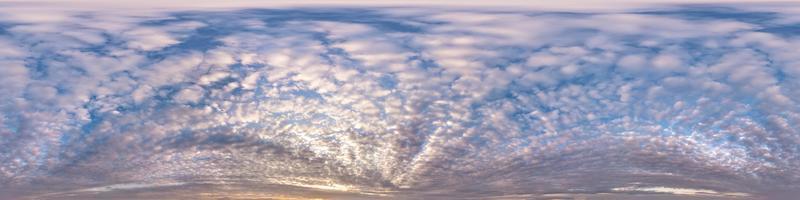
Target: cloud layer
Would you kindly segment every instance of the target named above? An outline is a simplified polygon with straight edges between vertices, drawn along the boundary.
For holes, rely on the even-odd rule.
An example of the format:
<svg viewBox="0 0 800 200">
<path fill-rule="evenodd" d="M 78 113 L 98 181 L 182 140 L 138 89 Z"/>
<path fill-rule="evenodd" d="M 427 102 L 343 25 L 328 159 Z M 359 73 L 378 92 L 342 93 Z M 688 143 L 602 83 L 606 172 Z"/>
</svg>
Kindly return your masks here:
<svg viewBox="0 0 800 200">
<path fill-rule="evenodd" d="M 623 12 L 503 12 L 494 10 L 426 8 L 307 8 L 179 11 L 175 10 L 137 11 L 60 10 L 51 12 L 11 6 L 0 13 L 0 145 L 0 197 L 79 198 L 87 194 L 119 198 L 132 191 L 202 191 L 217 187 L 220 193 L 243 198 L 258 197 L 401 198 L 528 197 L 532 195 L 622 193 L 660 193 L 727 198 L 758 198 L 800 190 L 800 53 L 800 15 L 771 7 L 747 10 L 729 6 L 694 5 L 635 9 Z"/>
</svg>

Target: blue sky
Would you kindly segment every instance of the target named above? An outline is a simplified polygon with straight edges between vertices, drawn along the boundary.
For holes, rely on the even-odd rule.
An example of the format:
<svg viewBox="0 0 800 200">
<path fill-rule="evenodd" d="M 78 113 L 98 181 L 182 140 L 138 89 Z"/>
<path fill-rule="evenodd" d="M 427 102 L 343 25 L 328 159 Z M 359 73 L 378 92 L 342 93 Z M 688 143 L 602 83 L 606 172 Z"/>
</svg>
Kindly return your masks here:
<svg viewBox="0 0 800 200">
<path fill-rule="evenodd" d="M 236 6 L 170 4 L 138 6 L 127 9 L 85 1 L 79 4 L 5 2 L 0 9 L 0 129 L 0 198 L 82 199 L 171 198 L 236 198 L 425 199 L 566 197 L 625 198 L 636 197 L 750 199 L 781 199 L 798 193 L 800 182 L 800 49 L 800 8 L 796 4 L 766 3 L 730 4 L 634 4 L 573 7 L 563 4 L 507 2 L 494 5 L 450 6 L 421 4 L 368 6 L 350 2 L 332 5 L 271 5 L 249 1 Z"/>
</svg>

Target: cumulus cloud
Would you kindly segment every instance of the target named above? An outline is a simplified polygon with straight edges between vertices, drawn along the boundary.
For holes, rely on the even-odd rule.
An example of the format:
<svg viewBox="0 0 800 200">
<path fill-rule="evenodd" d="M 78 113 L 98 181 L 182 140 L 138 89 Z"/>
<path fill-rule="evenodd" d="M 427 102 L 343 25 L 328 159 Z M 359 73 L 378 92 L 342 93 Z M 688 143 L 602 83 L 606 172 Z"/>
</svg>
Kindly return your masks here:
<svg viewBox="0 0 800 200">
<path fill-rule="evenodd" d="M 621 12 L 555 12 L 533 11 L 496 12 L 488 9 L 402 8 L 315 8 L 216 10 L 158 10 L 119 12 L 62 11 L 50 17 L 28 16 L 18 10 L 6 9 L 12 18 L 0 19 L 0 168 L 0 192 L 11 197 L 64 198 L 77 195 L 120 194 L 154 188 L 237 186 L 219 192 L 235 196 L 248 192 L 265 192 L 245 185 L 261 185 L 275 193 L 300 191 L 343 198 L 414 198 L 499 197 L 552 194 L 645 193 L 650 192 L 747 198 L 765 197 L 770 191 L 794 191 L 800 182 L 800 106 L 798 38 L 780 27 L 797 27 L 791 16 L 781 11 L 752 11 L 737 7 L 649 7 Z"/>
</svg>

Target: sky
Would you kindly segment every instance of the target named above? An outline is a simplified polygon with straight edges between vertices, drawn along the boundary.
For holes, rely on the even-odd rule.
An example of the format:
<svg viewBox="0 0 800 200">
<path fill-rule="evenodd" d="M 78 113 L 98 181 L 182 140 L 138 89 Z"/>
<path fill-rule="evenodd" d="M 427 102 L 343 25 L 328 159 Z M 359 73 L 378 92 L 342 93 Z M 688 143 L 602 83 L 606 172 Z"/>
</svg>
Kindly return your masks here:
<svg viewBox="0 0 800 200">
<path fill-rule="evenodd" d="M 564 1 L 469 1 L 461 4 L 454 1 L 303 1 L 168 1 L 164 3 L 133 1 L 104 2 L 91 0 L 55 1 L 0 1 L 0 199 L 791 199 L 800 194 L 800 55 L 800 3 L 769 1 Z"/>
</svg>

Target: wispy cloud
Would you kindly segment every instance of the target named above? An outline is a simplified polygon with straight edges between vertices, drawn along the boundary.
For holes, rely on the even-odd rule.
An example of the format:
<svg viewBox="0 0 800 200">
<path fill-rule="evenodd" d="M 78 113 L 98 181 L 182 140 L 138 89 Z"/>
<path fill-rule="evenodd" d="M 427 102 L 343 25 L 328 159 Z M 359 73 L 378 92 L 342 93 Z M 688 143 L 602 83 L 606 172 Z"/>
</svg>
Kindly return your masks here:
<svg viewBox="0 0 800 200">
<path fill-rule="evenodd" d="M 115 12 L 94 7 L 34 9 L 27 4 L 7 4 L 0 20 L 0 166 L 0 193 L 7 191 L 14 197 L 80 191 L 107 193 L 177 186 L 149 183 L 194 183 L 283 185 L 274 190 L 359 194 L 369 197 L 497 197 L 519 195 L 665 192 L 676 194 L 747 194 L 754 198 L 770 191 L 792 191 L 800 182 L 800 106 L 800 65 L 797 17 L 786 11 L 796 6 L 787 3 L 784 8 L 695 5 L 640 8 L 613 12 L 598 10 L 582 12 L 508 11 L 431 7 L 336 7 L 252 9 L 143 9 Z M 685 185 L 666 189 L 660 185 Z"/>
</svg>

